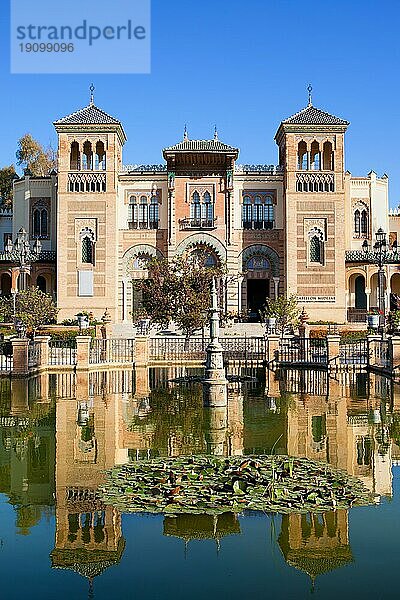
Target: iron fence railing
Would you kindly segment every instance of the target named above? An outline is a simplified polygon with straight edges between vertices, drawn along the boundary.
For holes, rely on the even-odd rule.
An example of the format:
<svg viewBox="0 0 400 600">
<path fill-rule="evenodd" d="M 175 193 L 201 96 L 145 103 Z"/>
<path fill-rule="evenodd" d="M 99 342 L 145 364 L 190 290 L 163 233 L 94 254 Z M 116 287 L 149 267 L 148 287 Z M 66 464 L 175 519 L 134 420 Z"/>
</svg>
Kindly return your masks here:
<svg viewBox="0 0 400 600">
<path fill-rule="evenodd" d="M 197 360 L 201 361 L 205 360 L 207 347 L 211 341 L 209 337 L 197 337 L 187 338 L 178 336 L 150 338 L 150 358 L 153 360 Z M 261 337 L 250 338 L 246 337 L 228 337 L 222 336 L 219 341 L 224 351 L 224 360 L 264 360 L 266 352 L 266 342 L 265 338 Z"/>
<path fill-rule="evenodd" d="M 76 340 L 49 340 L 49 351 L 48 355 L 49 365 L 53 366 L 60 365 L 75 365 L 77 361 L 77 357 Z"/>
<path fill-rule="evenodd" d="M 133 363 L 135 359 L 135 339 L 117 339 L 93 339 L 90 344 L 89 361 L 90 364 L 116 363 Z"/>
<path fill-rule="evenodd" d="M 326 338 L 285 338 L 280 342 L 279 353 L 279 363 L 298 364 L 327 364 L 328 360 L 328 347 Z"/>
<path fill-rule="evenodd" d="M 12 343 L 9 341 L 0 341 L 0 372 L 11 372 L 13 367 L 13 356 Z"/>
<path fill-rule="evenodd" d="M 35 342 L 37 341 L 33 340 L 29 342 L 28 349 L 28 367 L 31 368 L 37 367 L 39 365 L 41 356 L 41 347 L 40 342 Z"/>
<path fill-rule="evenodd" d="M 198 337 L 188 338 L 176 336 L 162 337 L 150 338 L 149 351 L 151 360 L 178 360 L 182 359 L 191 360 L 204 360 L 206 347 L 210 342 L 210 338 L 202 337 Z"/>
<path fill-rule="evenodd" d="M 391 368 L 392 362 L 391 341 L 387 339 L 380 339 L 379 341 L 372 343 L 372 348 L 370 351 L 370 357 L 371 365 L 384 368 Z"/>
<path fill-rule="evenodd" d="M 340 364 L 345 365 L 368 365 L 368 352 L 369 354 L 368 341 L 365 339 L 361 339 L 353 342 L 348 343 L 340 344 L 339 349 L 339 360 Z"/>
</svg>

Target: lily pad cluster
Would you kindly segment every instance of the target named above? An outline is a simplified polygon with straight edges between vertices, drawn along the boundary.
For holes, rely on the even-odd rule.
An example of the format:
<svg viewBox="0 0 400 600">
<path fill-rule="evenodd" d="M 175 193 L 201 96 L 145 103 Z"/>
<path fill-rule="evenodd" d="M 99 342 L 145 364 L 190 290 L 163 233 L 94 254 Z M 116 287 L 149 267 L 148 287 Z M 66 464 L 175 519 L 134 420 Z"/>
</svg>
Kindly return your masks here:
<svg viewBox="0 0 400 600">
<path fill-rule="evenodd" d="M 188 513 L 197 514 L 219 514 L 227 511 L 238 512 L 250 510 L 285 513 L 292 512 L 318 512 L 373 503 L 373 497 L 361 481 L 333 468 L 328 464 L 301 458 L 275 456 L 236 457 L 224 458 L 212 456 L 198 456 L 144 460 L 114 468 L 108 472 L 106 483 L 98 489 L 103 501 L 116 507 L 123 512 L 138 512 L 176 514 Z"/>
</svg>

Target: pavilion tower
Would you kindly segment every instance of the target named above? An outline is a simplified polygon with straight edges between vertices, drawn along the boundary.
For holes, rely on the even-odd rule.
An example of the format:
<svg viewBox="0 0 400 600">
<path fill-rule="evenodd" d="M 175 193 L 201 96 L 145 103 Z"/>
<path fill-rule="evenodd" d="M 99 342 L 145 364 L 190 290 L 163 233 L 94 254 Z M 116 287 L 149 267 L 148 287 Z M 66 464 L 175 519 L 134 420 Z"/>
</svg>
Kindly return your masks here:
<svg viewBox="0 0 400 600">
<path fill-rule="evenodd" d="M 349 122 L 316 108 L 313 104 L 309 86 L 309 101 L 306 107 L 280 124 L 275 139 L 279 147 L 280 164 L 284 167 L 284 217 L 286 233 L 285 254 L 286 292 L 297 294 L 301 303 L 305 303 L 322 318 L 339 321 L 345 320 L 345 230 L 344 135 Z"/>
<path fill-rule="evenodd" d="M 122 160 L 122 148 L 126 138 L 124 130 L 119 120 L 109 115 L 95 105 L 92 85 L 90 103 L 86 107 L 54 122 L 59 139 L 58 150 L 58 171 L 57 275 L 57 298 L 60 309 L 59 320 L 69 317 L 79 310 L 85 310 L 100 318 L 106 305 L 114 323 L 117 317 L 117 276 L 118 272 L 117 199 L 118 174 Z"/>
</svg>

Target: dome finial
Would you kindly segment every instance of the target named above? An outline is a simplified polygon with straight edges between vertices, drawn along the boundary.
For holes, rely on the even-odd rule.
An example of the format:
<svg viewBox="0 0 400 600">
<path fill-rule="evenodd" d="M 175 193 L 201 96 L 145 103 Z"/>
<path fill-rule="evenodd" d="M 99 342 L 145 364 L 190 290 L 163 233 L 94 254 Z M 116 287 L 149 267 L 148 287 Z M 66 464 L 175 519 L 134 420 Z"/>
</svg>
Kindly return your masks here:
<svg viewBox="0 0 400 600">
<path fill-rule="evenodd" d="M 188 135 L 187 126 L 186 123 L 184 127 L 183 140 L 188 140 Z"/>
<path fill-rule="evenodd" d="M 93 83 L 92 83 L 89 88 L 90 90 L 90 104 L 93 105 L 94 103 L 94 93 L 95 87 Z"/>
<path fill-rule="evenodd" d="M 313 89 L 311 84 L 309 84 L 307 88 L 308 94 L 308 106 L 312 106 L 312 91 Z"/>
</svg>

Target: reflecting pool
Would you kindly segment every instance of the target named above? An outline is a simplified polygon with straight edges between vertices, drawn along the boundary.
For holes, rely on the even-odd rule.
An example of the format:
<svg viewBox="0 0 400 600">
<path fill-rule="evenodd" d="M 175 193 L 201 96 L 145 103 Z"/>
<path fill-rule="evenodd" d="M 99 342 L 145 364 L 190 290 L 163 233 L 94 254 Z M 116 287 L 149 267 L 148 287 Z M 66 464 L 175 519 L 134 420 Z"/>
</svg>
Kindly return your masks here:
<svg viewBox="0 0 400 600">
<path fill-rule="evenodd" d="M 195 369 L 180 368 L 84 373 L 47 373 L 28 380 L 0 379 L 0 570 L 2 577 L 2 593 L 5 598 L 91 598 L 192 599 L 331 598 L 392 598 L 397 596 L 393 575 L 399 564 L 400 521 L 399 517 L 400 389 L 388 379 L 369 373 L 340 373 L 331 378 L 325 371 L 286 370 L 275 374 L 254 368 L 241 371 L 256 378 L 252 381 L 229 384 L 227 408 L 204 408 L 200 384 L 172 384 L 170 378 L 196 373 Z M 101 502 L 96 491 L 104 479 L 104 472 L 115 465 L 152 457 L 204 454 L 227 456 L 273 452 L 325 461 L 356 476 L 376 495 L 378 505 L 316 514 L 275 515 L 259 513 L 177 516 L 123 514 Z"/>
</svg>

